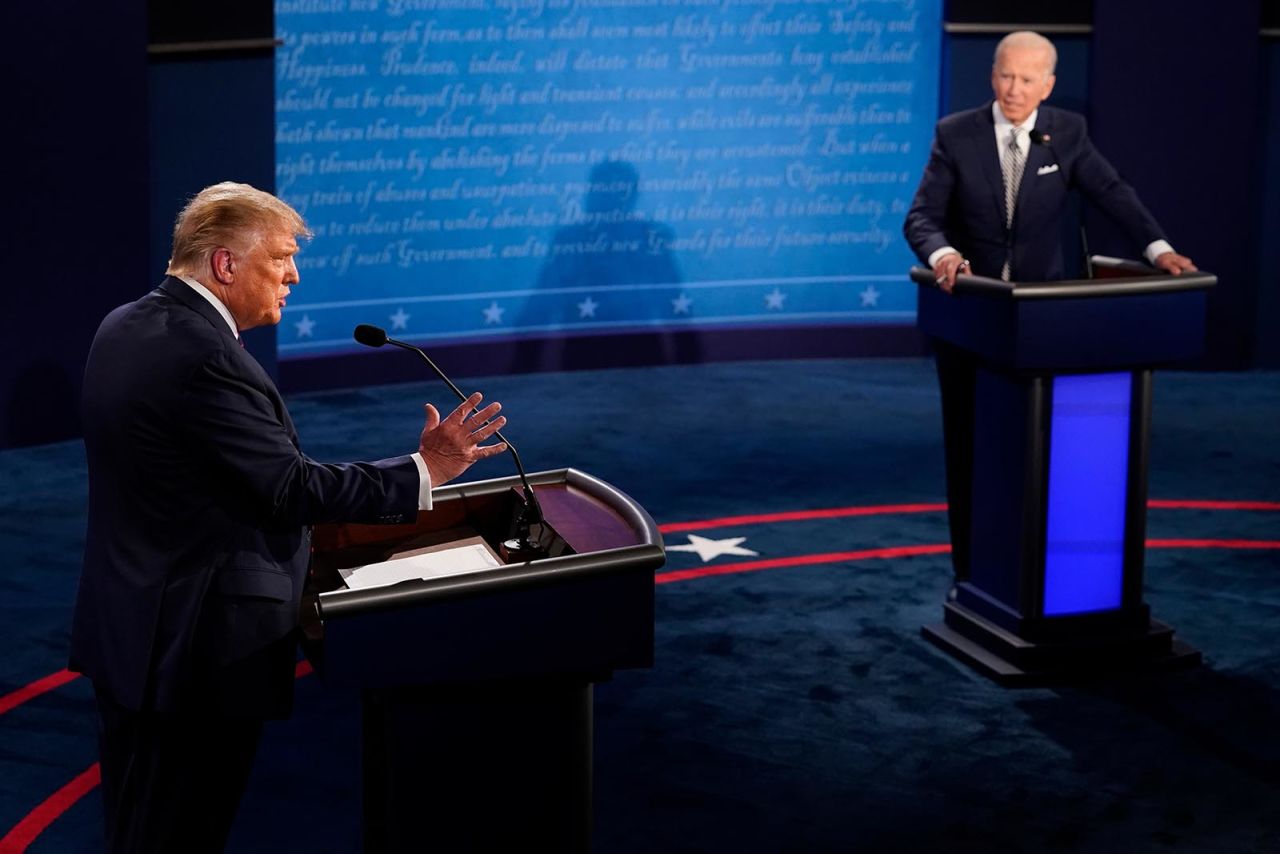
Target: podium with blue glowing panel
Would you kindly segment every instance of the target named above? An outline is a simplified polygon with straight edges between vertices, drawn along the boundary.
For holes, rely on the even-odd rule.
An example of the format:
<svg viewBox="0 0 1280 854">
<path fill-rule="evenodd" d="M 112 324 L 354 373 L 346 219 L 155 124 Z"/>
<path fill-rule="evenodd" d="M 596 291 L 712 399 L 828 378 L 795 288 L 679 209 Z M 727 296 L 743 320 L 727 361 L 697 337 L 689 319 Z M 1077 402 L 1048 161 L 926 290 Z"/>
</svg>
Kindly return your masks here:
<svg viewBox="0 0 1280 854">
<path fill-rule="evenodd" d="M 971 433 L 972 486 L 968 538 L 964 576 L 959 578 L 944 607 L 944 622 L 923 628 L 926 639 L 1006 686 L 1047 684 L 1118 669 L 1194 665 L 1200 654 L 1174 637 L 1172 629 L 1152 618 L 1143 596 L 1148 450 L 1153 368 L 1198 357 L 1203 347 L 1206 295 L 1217 279 L 1202 273 L 1169 276 L 1127 263 L 1100 264 L 1097 279 L 1043 283 L 1016 283 L 961 275 L 952 294 L 940 291 L 930 270 L 915 267 L 910 274 L 919 286 L 918 325 L 922 332 L 970 360 L 973 370 Z"/>
</svg>

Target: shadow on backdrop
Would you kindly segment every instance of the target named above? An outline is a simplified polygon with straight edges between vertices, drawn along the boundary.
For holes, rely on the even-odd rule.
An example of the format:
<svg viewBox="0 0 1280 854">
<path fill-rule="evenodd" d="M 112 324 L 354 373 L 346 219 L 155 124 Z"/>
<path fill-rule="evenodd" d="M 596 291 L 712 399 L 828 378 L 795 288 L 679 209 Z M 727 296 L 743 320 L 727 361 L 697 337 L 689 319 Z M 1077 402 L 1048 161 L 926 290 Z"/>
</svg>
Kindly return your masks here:
<svg viewBox="0 0 1280 854">
<path fill-rule="evenodd" d="M 673 304 L 682 276 L 669 246 L 675 234 L 668 225 L 647 219 L 635 212 L 640 180 L 634 164 L 612 159 L 593 166 L 587 178 L 588 187 L 577 222 L 558 229 L 552 237 L 548 257 L 536 280 L 534 293 L 516 325 L 551 330 L 517 343 L 511 372 L 560 370 L 572 365 L 598 362 L 600 358 L 580 358 L 587 351 L 608 350 L 607 363 L 620 366 L 701 362 L 702 350 L 696 330 L 671 329 L 669 323 L 681 320 Z M 615 325 L 611 328 L 583 328 L 580 333 L 574 328 L 603 323 Z M 553 297 L 559 289 L 574 289 Z"/>
</svg>

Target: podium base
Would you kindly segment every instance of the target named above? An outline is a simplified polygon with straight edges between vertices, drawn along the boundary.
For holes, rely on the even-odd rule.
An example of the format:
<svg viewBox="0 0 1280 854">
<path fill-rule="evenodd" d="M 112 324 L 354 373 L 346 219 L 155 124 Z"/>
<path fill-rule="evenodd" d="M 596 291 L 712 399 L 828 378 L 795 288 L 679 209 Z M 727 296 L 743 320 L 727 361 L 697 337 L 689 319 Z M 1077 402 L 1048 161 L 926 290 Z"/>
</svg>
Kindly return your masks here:
<svg viewBox="0 0 1280 854">
<path fill-rule="evenodd" d="M 1145 631 L 1084 637 L 1047 643 L 1033 641 L 1007 631 L 954 601 L 944 605 L 944 622 L 923 627 L 922 634 L 930 642 L 999 684 L 1009 687 L 1040 687 L 1076 682 L 1120 672 L 1181 669 L 1198 665 L 1202 659 L 1200 652 L 1173 637 L 1173 629 L 1157 620 L 1151 620 Z"/>
</svg>

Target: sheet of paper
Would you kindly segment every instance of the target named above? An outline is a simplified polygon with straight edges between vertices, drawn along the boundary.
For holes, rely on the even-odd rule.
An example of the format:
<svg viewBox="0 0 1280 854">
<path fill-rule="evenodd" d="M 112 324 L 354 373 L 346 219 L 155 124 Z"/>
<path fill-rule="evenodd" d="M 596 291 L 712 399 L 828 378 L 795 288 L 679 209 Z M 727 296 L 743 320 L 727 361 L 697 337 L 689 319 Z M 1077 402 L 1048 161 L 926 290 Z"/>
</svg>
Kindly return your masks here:
<svg viewBox="0 0 1280 854">
<path fill-rule="evenodd" d="M 384 586 L 403 581 L 446 577 L 499 567 L 503 564 L 484 544 L 473 543 L 457 547 L 400 557 L 383 562 L 338 571 L 349 589 L 359 589 Z"/>
</svg>

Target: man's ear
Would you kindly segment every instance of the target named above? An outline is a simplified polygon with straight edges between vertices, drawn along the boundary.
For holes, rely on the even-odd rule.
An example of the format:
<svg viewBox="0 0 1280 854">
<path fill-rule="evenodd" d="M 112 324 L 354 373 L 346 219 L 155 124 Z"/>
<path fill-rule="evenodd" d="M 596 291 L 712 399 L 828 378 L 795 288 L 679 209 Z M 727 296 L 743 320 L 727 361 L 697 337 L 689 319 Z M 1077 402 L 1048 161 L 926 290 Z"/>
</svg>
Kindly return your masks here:
<svg viewBox="0 0 1280 854">
<path fill-rule="evenodd" d="M 228 286 L 233 284 L 235 276 L 235 261 L 232 252 L 224 246 L 215 250 L 210 257 L 210 266 L 213 277 L 220 284 Z"/>
</svg>

